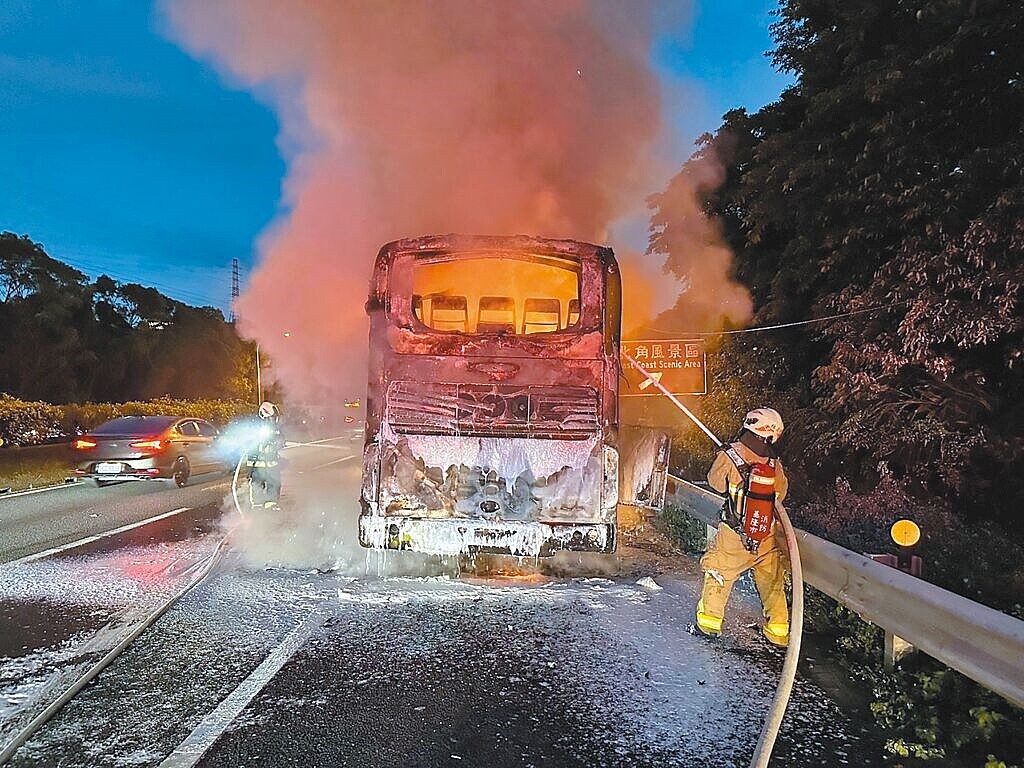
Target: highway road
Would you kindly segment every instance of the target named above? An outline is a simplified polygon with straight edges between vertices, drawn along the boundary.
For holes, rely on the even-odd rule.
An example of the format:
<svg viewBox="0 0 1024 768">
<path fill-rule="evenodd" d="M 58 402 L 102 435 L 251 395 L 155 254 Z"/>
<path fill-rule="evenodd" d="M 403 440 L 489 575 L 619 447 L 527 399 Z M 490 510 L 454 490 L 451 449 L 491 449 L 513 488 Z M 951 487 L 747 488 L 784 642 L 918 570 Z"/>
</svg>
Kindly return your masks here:
<svg viewBox="0 0 1024 768">
<path fill-rule="evenodd" d="M 16 643 L 0 644 L 0 717 L 40 695 L 47 681 L 82 662 L 76 648 L 104 634 L 111 618 L 151 605 L 173 588 L 186 564 L 204 557 L 226 529 L 233 528 L 231 552 L 209 579 L 179 602 L 15 756 L 13 766 L 205 766 L 735 766 L 749 760 L 781 666 L 781 655 L 767 647 L 756 630 L 757 607 L 750 585 L 740 585 L 721 643 L 692 634 L 691 618 L 699 576 L 694 559 L 675 555 L 653 531 L 635 538 L 616 558 L 564 558 L 546 574 L 524 562 L 527 578 L 483 578 L 460 575 L 457 561 L 408 553 L 367 553 L 354 542 L 359 444 L 346 440 L 292 449 L 282 513 L 249 515 L 240 520 L 207 505 L 141 528 L 49 557 L 0 566 L 0 593 L 9 617 L 30 609 L 50 618 Z M 882 763 L 882 742 L 867 711 L 847 701 L 839 684 L 812 652 L 804 661 L 773 764 L 794 767 L 828 765 L 874 766 Z"/>
<path fill-rule="evenodd" d="M 230 473 L 222 472 L 194 476 L 186 487 L 180 489 L 165 481 L 126 482 L 100 488 L 87 480 L 68 485 L 0 496 L 0 563 L 7 562 L 142 521 L 176 510 L 188 508 L 220 507 L 228 496 L 230 485 Z M 353 455 L 359 452 L 360 430 L 352 430 L 336 441 L 311 443 L 308 447 L 295 443 L 285 451 L 285 459 L 295 451 L 305 451 L 308 462 L 295 471 L 303 472 L 344 455 Z"/>
<path fill-rule="evenodd" d="M 6 562 L 131 524 L 177 509 L 212 505 L 219 506 L 229 490 L 229 479 L 226 473 L 215 475 L 201 475 L 193 478 L 189 485 L 180 489 L 164 481 L 127 482 L 100 488 L 87 481 L 50 489 L 0 496 L 0 563 Z"/>
</svg>

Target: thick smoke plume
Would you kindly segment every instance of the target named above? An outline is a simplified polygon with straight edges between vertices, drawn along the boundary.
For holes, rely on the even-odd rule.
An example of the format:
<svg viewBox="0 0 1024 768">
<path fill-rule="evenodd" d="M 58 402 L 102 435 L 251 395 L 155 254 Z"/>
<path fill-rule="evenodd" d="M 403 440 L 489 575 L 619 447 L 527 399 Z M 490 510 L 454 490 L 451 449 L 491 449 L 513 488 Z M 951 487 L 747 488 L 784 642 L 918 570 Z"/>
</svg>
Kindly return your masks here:
<svg viewBox="0 0 1024 768">
<path fill-rule="evenodd" d="M 307 0 L 176 0 L 165 5 L 174 33 L 192 52 L 215 61 L 230 77 L 272 100 L 282 122 L 282 147 L 290 159 L 285 191 L 288 214 L 263 236 L 261 262 L 237 308 L 243 332 L 259 340 L 288 394 L 299 401 L 328 403 L 363 391 L 366 329 L 363 307 L 373 258 L 382 243 L 399 237 L 451 232 L 542 235 L 605 242 L 610 225 L 665 182 L 672 169 L 657 161 L 665 142 L 664 108 L 657 78 L 650 65 L 655 8 L 647 3 L 531 0 L 472 2 L 468 0 L 335 2 Z M 657 294 L 641 284 L 642 268 L 625 263 L 626 299 Z M 679 2 L 673 21 L 686 14 L 688 2 Z M 727 279 L 723 269 L 698 284 Z"/>
<path fill-rule="evenodd" d="M 653 211 L 649 254 L 663 257 L 665 269 L 682 280 L 680 294 L 671 307 L 654 320 L 653 324 L 664 332 L 687 331 L 715 331 L 726 325 L 746 321 L 752 315 L 752 300 L 745 287 L 729 278 L 732 262 L 732 253 L 725 241 L 719 222 L 704 215 L 704 202 L 725 180 L 725 170 L 718 154 L 723 148 L 717 143 L 708 143 L 702 148 L 669 183 L 666 189 L 649 200 Z"/>
<path fill-rule="evenodd" d="M 361 390 L 366 331 L 363 309 L 373 257 L 385 241 L 431 232 L 524 232 L 602 242 L 611 219 L 649 190 L 649 150 L 661 127 L 657 83 L 647 64 L 651 16 L 640 3 L 593 4 L 536 0 L 509 2 L 296 2 L 292 0 L 183 0 L 167 6 L 173 27 L 189 48 L 214 59 L 245 84 L 271 92 L 283 123 L 286 141 L 295 148 L 286 189 L 291 214 L 264 237 L 262 262 L 238 308 L 243 332 L 260 340 L 289 393 L 302 399 L 323 401 Z"/>
</svg>

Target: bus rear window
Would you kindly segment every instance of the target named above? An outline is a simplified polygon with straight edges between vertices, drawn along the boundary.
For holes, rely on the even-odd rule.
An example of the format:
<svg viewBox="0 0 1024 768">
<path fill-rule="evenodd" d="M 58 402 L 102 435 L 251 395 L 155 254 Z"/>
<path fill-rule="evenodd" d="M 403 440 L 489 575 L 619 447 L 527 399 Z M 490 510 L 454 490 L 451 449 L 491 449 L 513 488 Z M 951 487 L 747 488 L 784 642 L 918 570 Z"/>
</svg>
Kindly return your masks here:
<svg viewBox="0 0 1024 768">
<path fill-rule="evenodd" d="M 519 255 L 466 257 L 440 259 L 417 259 L 412 266 L 412 310 L 417 320 L 436 331 L 475 334 L 527 335 L 559 331 L 578 324 L 580 315 L 580 262 L 569 259 Z"/>
</svg>

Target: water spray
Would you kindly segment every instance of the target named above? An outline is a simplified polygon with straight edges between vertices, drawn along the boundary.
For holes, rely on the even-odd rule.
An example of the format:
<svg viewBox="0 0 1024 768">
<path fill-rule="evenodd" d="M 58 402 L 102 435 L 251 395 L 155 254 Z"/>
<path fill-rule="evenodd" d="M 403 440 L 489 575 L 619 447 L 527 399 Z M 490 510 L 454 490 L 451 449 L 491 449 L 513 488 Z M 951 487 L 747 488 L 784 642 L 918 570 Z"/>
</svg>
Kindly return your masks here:
<svg viewBox="0 0 1024 768">
<path fill-rule="evenodd" d="M 790 557 L 793 583 L 793 598 L 791 612 L 791 628 L 795 628 L 795 632 L 791 631 L 791 636 L 773 703 L 765 721 L 749 768 L 767 768 L 791 693 L 798 664 L 803 622 L 803 602 L 804 594 L 801 559 L 794 529 L 783 505 L 776 501 L 775 510 L 784 532 Z M 622 357 L 627 361 L 675 405 L 720 448 L 727 448 L 713 432 L 657 379 L 649 373 L 628 353 L 622 351 Z"/>
<path fill-rule="evenodd" d="M 234 506 L 240 517 L 244 518 L 245 514 L 239 501 L 237 488 L 238 480 L 242 466 L 249 457 L 250 452 L 263 442 L 271 437 L 272 431 L 268 424 L 262 423 L 243 423 L 228 428 L 221 439 L 221 444 L 227 448 L 239 450 L 239 458 L 233 473 L 231 489 Z"/>
</svg>

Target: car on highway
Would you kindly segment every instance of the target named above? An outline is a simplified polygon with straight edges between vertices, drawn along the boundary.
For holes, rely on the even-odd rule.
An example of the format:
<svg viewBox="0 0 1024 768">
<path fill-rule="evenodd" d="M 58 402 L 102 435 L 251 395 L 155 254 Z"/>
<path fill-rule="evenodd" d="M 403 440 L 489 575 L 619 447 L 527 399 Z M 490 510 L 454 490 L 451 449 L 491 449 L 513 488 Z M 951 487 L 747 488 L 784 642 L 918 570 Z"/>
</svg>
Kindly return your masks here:
<svg viewBox="0 0 1024 768">
<path fill-rule="evenodd" d="M 109 421 L 74 440 L 73 445 L 79 459 L 75 474 L 81 477 L 89 477 L 100 487 L 113 482 L 131 480 L 159 480 L 172 481 L 179 487 L 185 486 L 193 474 L 230 470 L 230 459 L 218 448 L 218 429 L 209 422 L 198 418 L 167 416 L 126 416 Z"/>
</svg>

